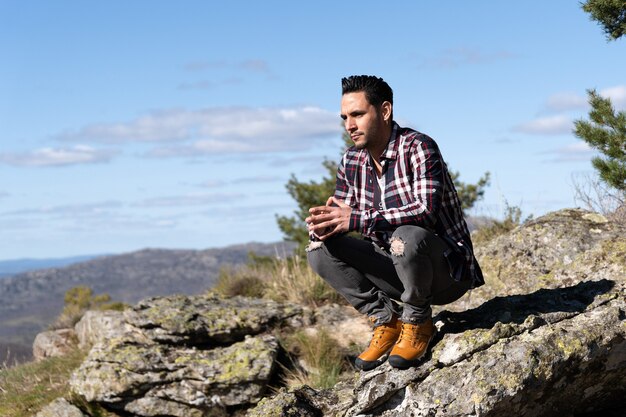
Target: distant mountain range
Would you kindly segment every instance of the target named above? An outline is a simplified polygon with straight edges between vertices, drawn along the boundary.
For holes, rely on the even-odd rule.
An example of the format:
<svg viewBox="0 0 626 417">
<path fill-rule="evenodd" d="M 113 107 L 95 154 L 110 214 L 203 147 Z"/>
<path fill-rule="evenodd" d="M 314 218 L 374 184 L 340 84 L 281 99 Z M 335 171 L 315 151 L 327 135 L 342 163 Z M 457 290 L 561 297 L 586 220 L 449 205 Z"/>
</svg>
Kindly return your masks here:
<svg viewBox="0 0 626 417">
<path fill-rule="evenodd" d="M 108 293 L 114 301 L 133 303 L 150 296 L 178 294 L 194 294 L 206 291 L 214 285 L 221 267 L 227 265 L 241 265 L 247 261 L 249 252 L 270 256 L 290 254 L 295 246 L 283 242 L 275 243 L 250 243 L 214 249 L 190 250 L 146 249 L 126 254 L 99 257 L 65 266 L 24 272 L 0 279 L 0 365 L 8 357 L 8 361 L 30 359 L 31 347 L 35 336 L 53 322 L 63 308 L 64 294 L 68 289 L 81 285 L 91 287 L 95 294 Z"/>
<path fill-rule="evenodd" d="M 21 259 L 0 261 L 0 278 L 37 269 L 56 268 L 65 266 L 80 262 L 86 261 L 98 257 L 107 256 L 109 255 L 84 255 L 86 256 L 81 256 L 62 258 L 40 259 Z"/>
</svg>

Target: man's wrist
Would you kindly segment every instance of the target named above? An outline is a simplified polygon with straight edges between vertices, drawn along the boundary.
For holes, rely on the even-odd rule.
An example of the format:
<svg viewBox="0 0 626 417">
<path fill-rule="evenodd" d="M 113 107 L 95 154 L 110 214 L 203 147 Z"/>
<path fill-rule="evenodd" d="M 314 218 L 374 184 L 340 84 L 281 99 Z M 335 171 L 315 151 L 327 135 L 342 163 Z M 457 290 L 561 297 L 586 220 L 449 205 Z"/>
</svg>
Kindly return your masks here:
<svg viewBox="0 0 626 417">
<path fill-rule="evenodd" d="M 353 209 L 351 214 L 350 217 L 348 231 L 354 231 L 361 232 L 360 228 L 362 215 L 362 212 Z"/>
</svg>

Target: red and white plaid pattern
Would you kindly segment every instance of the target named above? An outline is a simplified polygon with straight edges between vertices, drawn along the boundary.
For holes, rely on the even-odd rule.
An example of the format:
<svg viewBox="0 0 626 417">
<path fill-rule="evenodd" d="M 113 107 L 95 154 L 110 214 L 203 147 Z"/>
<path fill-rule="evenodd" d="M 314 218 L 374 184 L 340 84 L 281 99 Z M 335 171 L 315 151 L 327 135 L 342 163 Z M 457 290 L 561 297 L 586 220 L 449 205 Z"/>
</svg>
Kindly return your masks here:
<svg viewBox="0 0 626 417">
<path fill-rule="evenodd" d="M 426 135 L 408 128 L 399 127 L 394 121 L 393 131 L 387 147 L 380 160 L 385 178 L 385 189 L 381 197 L 385 204 L 385 209 L 374 208 L 374 187 L 378 186 L 374 167 L 366 150 L 352 147 L 347 150 L 342 159 L 337 174 L 335 197 L 353 208 L 349 230 L 357 231 L 381 246 L 388 247 L 388 239 L 395 228 L 404 225 L 418 225 L 436 234 L 447 242 L 451 250 L 445 254 L 455 280 L 472 280 L 472 288 L 484 284 L 482 273 L 473 253 L 473 247 L 455 187 L 435 141 Z"/>
</svg>

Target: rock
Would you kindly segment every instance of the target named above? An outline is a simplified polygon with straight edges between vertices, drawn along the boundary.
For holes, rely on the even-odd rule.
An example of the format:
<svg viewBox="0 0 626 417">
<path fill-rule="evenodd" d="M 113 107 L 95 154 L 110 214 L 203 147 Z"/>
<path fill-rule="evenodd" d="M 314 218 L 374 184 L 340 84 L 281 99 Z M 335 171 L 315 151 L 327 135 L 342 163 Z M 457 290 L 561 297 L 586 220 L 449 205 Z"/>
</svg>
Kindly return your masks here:
<svg viewBox="0 0 626 417">
<path fill-rule="evenodd" d="M 609 221 L 602 215 L 580 209 L 563 209 L 532 220 L 504 235 L 497 237 L 482 247 L 477 247 L 475 253 L 485 275 L 486 284 L 470 292 L 460 300 L 444 308 L 459 311 L 475 307 L 496 296 L 528 293 L 543 288 L 557 288 L 592 279 L 609 279 L 622 280 L 626 273 L 626 225 Z"/>
<path fill-rule="evenodd" d="M 76 325 L 74 329 L 78 339 L 79 347 L 83 349 L 91 346 L 98 342 L 108 339 L 118 338 L 130 330 L 129 326 L 125 323 L 123 313 L 119 311 L 105 310 L 107 311 L 93 311 L 91 310 L 86 312 Z"/>
<path fill-rule="evenodd" d="M 372 327 L 366 317 L 356 311 L 353 307 L 346 305 L 329 304 L 321 307 L 315 312 L 314 317 L 315 326 L 309 327 L 305 330 L 310 330 L 310 333 L 315 333 L 319 329 L 325 329 L 328 333 L 342 348 L 347 349 L 355 345 L 362 348 L 367 344 L 372 333 Z"/>
<path fill-rule="evenodd" d="M 33 344 L 33 355 L 35 360 L 38 361 L 45 358 L 63 356 L 73 351 L 76 347 L 76 335 L 73 329 L 60 329 L 40 333 L 37 335 Z"/>
<path fill-rule="evenodd" d="M 351 386 L 340 383 L 331 391 L 327 391 L 323 394 L 305 385 L 288 390 L 283 388 L 277 395 L 270 399 L 268 398 L 264 399 L 253 409 L 248 412 L 247 417 L 318 417 L 324 415 L 332 415 L 324 413 L 332 409 L 338 409 L 349 406 L 352 402 L 353 393 Z"/>
<path fill-rule="evenodd" d="M 212 294 L 201 296 L 185 296 L 179 295 L 145 300 L 123 314 L 123 332 L 116 337 L 104 338 L 96 343 L 81 366 L 71 377 L 70 385 L 74 393 L 105 407 L 138 416 L 203 416 L 212 409 L 249 406 L 258 402 L 265 394 L 276 367 L 279 345 L 275 336 L 261 333 L 284 322 L 301 312 L 301 308 L 276 303 L 272 301 L 239 297 L 224 299 Z"/>
<path fill-rule="evenodd" d="M 152 298 L 138 303 L 135 307 L 124 312 L 126 321 L 136 328 L 140 329 L 151 339 L 157 342 L 172 344 L 217 345 L 241 340 L 247 335 L 257 334 L 290 317 L 301 314 L 302 307 L 283 305 L 267 300 L 238 297 L 224 299 L 212 293 L 201 297 L 192 297 L 180 295 L 160 298 Z"/>
<path fill-rule="evenodd" d="M 122 415 L 145 416 L 184 416 L 199 417 L 248 413 L 248 417 L 311 416 L 359 417 L 528 416 L 574 415 L 621 415 L 626 389 L 626 228 L 601 216 L 584 210 L 560 210 L 527 223 L 476 250 L 488 283 L 455 303 L 438 309 L 434 319 L 438 331 L 422 364 L 407 370 L 396 370 L 385 364 L 369 372 L 360 372 L 330 389 L 319 390 L 304 386 L 281 390 L 270 398 L 267 386 L 278 382 L 273 378 L 281 348 L 273 331 L 291 326 L 327 328 L 344 338 L 364 339 L 369 330 L 361 318 L 352 316 L 343 306 L 332 305 L 304 313 L 300 307 L 241 297 L 224 299 L 212 294 L 200 296 L 176 296 L 148 299 L 112 319 L 89 317 L 81 327 L 86 329 L 80 340 L 96 341 L 87 358 L 70 380 L 72 393 Z M 93 333 L 110 331 L 99 340 Z"/>
<path fill-rule="evenodd" d="M 83 414 L 81 410 L 71 404 L 63 398 L 58 398 L 43 408 L 40 412 L 35 415 L 35 417 L 88 417 Z"/>
<path fill-rule="evenodd" d="M 355 380 L 329 390 L 298 389 L 280 392 L 274 399 L 266 399 L 249 412 L 249 416 L 307 415 L 352 417 L 397 416 L 503 416 L 584 415 L 588 413 L 620 415 L 626 391 L 626 236 L 623 226 L 607 221 L 604 217 L 580 210 L 563 210 L 543 217 L 518 228 L 477 251 L 488 279 L 487 290 L 472 291 L 471 297 L 440 310 L 434 319 L 438 332 L 422 365 L 404 371 L 393 369 L 387 364 L 368 372 L 359 372 Z M 337 401 L 339 392 L 352 392 L 347 401 Z"/>
</svg>

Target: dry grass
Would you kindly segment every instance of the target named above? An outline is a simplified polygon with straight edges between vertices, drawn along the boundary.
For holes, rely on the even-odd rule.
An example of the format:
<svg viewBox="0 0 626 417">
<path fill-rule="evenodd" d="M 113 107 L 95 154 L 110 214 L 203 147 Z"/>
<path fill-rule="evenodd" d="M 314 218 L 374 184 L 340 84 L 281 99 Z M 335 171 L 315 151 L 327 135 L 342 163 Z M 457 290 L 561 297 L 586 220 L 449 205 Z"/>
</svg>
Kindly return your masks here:
<svg viewBox="0 0 626 417">
<path fill-rule="evenodd" d="M 329 334 L 326 330 L 321 329 L 313 334 L 309 334 L 303 331 L 296 332 L 288 337 L 284 342 L 289 351 L 298 356 L 301 364 L 293 369 L 285 370 L 286 376 L 286 385 L 293 386 L 305 384 L 315 388 L 331 388 L 339 382 L 342 372 L 351 368 L 345 352 Z"/>
<path fill-rule="evenodd" d="M 228 297 L 239 295 L 267 298 L 282 302 L 292 302 L 310 306 L 317 306 L 330 302 L 342 302 L 342 298 L 310 268 L 306 260 L 297 256 L 285 259 L 276 258 L 268 262 L 256 262 L 237 269 L 222 269 L 214 290 Z"/>
<path fill-rule="evenodd" d="M 77 350 L 64 357 L 48 358 L 39 362 L 32 362 L 20 365 L 9 367 L 4 363 L 0 369 L 0 416 L 7 417 L 29 417 L 34 415 L 50 402 L 59 397 L 65 396 L 67 399 L 70 394 L 68 383 L 69 378 L 74 369 L 78 368 L 86 355 L 84 351 Z"/>
</svg>

